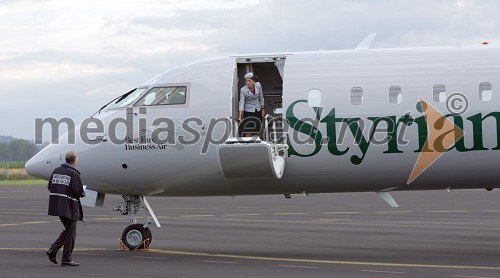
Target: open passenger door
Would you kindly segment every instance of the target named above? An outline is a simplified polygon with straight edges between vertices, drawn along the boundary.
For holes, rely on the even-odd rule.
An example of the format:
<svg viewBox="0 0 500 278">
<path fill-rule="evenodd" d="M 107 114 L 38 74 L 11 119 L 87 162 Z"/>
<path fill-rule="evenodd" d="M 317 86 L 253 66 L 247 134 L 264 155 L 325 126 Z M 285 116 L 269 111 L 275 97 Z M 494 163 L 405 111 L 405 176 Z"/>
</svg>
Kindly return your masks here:
<svg viewBox="0 0 500 278">
<path fill-rule="evenodd" d="M 227 119 L 231 128 L 231 137 L 223 144 L 218 146 L 217 151 L 220 173 L 227 179 L 281 179 L 285 168 L 286 140 L 283 124 L 282 100 L 283 94 L 283 76 L 286 57 L 284 55 L 271 57 L 264 55 L 254 55 L 256 56 L 235 57 L 235 64 L 231 102 L 231 116 Z M 262 125 L 263 129 L 258 137 L 241 137 L 236 120 L 238 114 L 239 92 L 241 87 L 245 86 L 244 74 L 252 72 L 259 76 L 259 81 L 263 87 L 265 107 L 267 114 Z"/>
</svg>

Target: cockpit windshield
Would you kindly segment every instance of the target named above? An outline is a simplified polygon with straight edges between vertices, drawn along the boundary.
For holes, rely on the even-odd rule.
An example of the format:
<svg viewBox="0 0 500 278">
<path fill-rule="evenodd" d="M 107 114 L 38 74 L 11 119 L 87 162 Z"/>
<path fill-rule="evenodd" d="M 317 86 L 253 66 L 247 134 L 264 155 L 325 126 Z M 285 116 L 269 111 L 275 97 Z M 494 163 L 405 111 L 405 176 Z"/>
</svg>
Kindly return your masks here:
<svg viewBox="0 0 500 278">
<path fill-rule="evenodd" d="M 177 105 L 186 103 L 186 96 L 187 86 L 169 86 L 167 87 L 157 87 L 153 88 L 146 93 L 141 99 L 134 104 L 134 106 L 143 106 L 166 105 Z"/>
<path fill-rule="evenodd" d="M 146 88 L 139 88 L 135 90 L 128 93 L 117 99 L 117 100 L 110 104 L 108 109 L 118 108 L 130 106 L 138 99 L 140 98 L 143 93 L 148 89 Z"/>
</svg>

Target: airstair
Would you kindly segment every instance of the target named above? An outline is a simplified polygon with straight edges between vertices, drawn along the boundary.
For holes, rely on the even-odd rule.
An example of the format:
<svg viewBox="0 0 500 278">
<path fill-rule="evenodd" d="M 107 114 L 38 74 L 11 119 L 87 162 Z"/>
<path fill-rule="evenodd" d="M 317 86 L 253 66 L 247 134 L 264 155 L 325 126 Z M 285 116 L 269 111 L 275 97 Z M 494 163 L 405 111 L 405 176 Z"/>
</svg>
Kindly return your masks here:
<svg viewBox="0 0 500 278">
<path fill-rule="evenodd" d="M 220 171 L 225 179 L 280 179 L 284 173 L 285 165 L 285 157 L 287 148 L 285 134 L 283 130 L 283 125 L 280 118 L 275 118 L 267 114 L 263 121 L 264 128 L 261 139 L 260 136 L 246 137 L 239 137 L 238 130 L 238 125 L 235 119 L 229 117 L 228 119 L 231 129 L 231 136 L 222 144 L 217 147 L 217 155 Z"/>
</svg>

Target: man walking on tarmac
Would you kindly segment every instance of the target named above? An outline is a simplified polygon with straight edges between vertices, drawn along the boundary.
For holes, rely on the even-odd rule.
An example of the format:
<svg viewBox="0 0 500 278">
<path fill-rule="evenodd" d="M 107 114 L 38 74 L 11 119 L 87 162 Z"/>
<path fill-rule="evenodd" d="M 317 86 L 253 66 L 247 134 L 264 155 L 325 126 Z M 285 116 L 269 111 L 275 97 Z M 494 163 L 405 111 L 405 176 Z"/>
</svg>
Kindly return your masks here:
<svg viewBox="0 0 500 278">
<path fill-rule="evenodd" d="M 72 151 L 67 153 L 65 158 L 66 162 L 54 170 L 50 178 L 48 185 L 48 189 L 50 192 L 48 214 L 52 216 L 59 216 L 60 220 L 64 226 L 64 229 L 46 253 L 49 259 L 52 263 L 57 264 L 56 255 L 60 248 L 64 246 L 61 266 L 77 266 L 80 264 L 73 261 L 71 255 L 74 247 L 76 236 L 77 221 L 83 221 L 83 212 L 79 199 L 85 196 L 83 185 L 80 176 L 80 172 L 75 168 L 77 164 L 77 154 Z"/>
</svg>

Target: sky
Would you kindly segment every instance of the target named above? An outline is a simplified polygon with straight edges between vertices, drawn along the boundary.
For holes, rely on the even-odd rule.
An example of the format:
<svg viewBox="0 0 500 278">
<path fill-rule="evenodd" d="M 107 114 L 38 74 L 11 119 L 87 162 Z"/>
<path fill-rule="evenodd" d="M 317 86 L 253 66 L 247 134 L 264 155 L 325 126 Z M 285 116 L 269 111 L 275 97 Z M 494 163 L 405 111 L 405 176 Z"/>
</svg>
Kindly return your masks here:
<svg viewBox="0 0 500 278">
<path fill-rule="evenodd" d="M 371 48 L 455 45 L 476 45 L 486 41 L 495 44 L 500 44 L 500 1 L 488 0 L 425 0 L 413 1 L 391 0 L 243 0 L 146 0 L 136 1 L 114 0 L 99 1 L 39 0 L 0 0 L 0 134 L 30 140 L 34 139 L 35 118 L 71 118 L 78 124 L 112 99 L 134 88 L 158 74 L 171 68 L 194 60 L 230 53 L 284 52 L 353 49 L 370 33 L 378 33 Z"/>
</svg>

